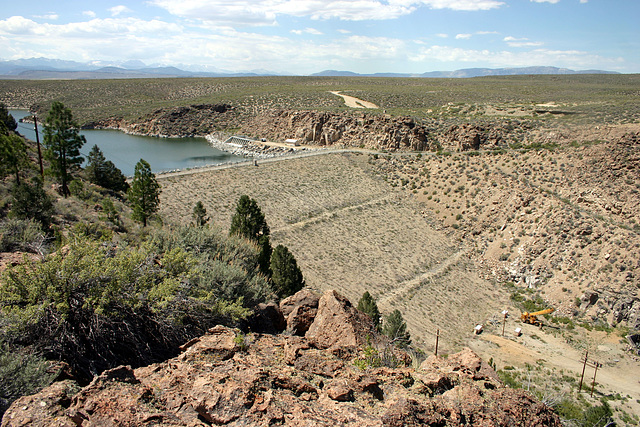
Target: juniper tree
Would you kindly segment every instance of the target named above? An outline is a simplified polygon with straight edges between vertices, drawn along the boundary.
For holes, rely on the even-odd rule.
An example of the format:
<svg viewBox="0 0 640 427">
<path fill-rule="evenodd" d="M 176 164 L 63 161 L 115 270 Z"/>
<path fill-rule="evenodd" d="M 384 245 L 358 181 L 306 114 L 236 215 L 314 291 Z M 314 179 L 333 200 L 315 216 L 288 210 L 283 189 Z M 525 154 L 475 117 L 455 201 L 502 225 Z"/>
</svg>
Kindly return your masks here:
<svg viewBox="0 0 640 427">
<path fill-rule="evenodd" d="M 192 215 L 194 219 L 196 226 L 201 227 L 205 225 L 209 220 L 210 218 L 206 216 L 207 212 L 206 209 L 201 201 L 198 201 L 194 207 Z"/>
<path fill-rule="evenodd" d="M 36 180 L 33 185 L 23 182 L 14 186 L 12 190 L 13 199 L 10 215 L 16 218 L 23 219 L 32 219 L 38 222 L 44 231 L 47 231 L 53 219 L 54 207 L 51 198 L 45 191 L 40 181 Z"/>
<path fill-rule="evenodd" d="M 411 343 L 410 334 L 406 330 L 406 323 L 404 320 L 400 311 L 396 309 L 391 314 L 386 317 L 383 329 L 383 333 L 387 336 L 398 346 L 403 348 L 408 347 Z"/>
<path fill-rule="evenodd" d="M 236 211 L 232 218 L 229 234 L 232 235 L 236 234 L 246 238 L 255 242 L 260 247 L 259 260 L 259 266 L 261 272 L 268 276 L 271 276 L 270 267 L 270 261 L 272 250 L 269 237 L 270 230 L 267 224 L 263 213 L 255 200 L 246 195 L 242 195 L 238 201 L 236 207 Z"/>
<path fill-rule="evenodd" d="M 143 222 L 143 227 L 146 227 L 148 219 L 159 210 L 159 202 L 160 186 L 157 182 L 148 162 L 141 158 L 135 167 L 134 177 L 131 186 L 128 191 L 127 196 L 131 204 L 133 211 L 132 219 Z"/>
<path fill-rule="evenodd" d="M 377 304 L 375 300 L 367 290 L 358 302 L 357 309 L 361 311 L 370 316 L 377 330 L 381 329 L 380 328 L 380 323 L 381 315 L 378 308 Z"/>
<path fill-rule="evenodd" d="M 272 274 L 271 278 L 273 290 L 281 299 L 294 294 L 303 288 L 305 283 L 302 273 L 293 255 L 286 247 L 278 244 L 271 255 L 270 266 Z"/>
<path fill-rule="evenodd" d="M 129 186 L 123 173 L 116 167 L 114 163 L 106 159 L 104 155 L 98 146 L 94 145 L 87 157 L 87 165 L 85 169 L 85 173 L 88 180 L 92 183 L 113 191 L 126 192 Z"/>
<path fill-rule="evenodd" d="M 16 185 L 20 185 L 20 171 L 29 164 L 29 160 L 27 152 L 27 147 L 22 137 L 13 133 L 1 134 L 0 132 L 0 177 L 3 177 L 9 174 L 14 174 Z"/>
<path fill-rule="evenodd" d="M 44 145 L 46 149 L 45 156 L 50 162 L 50 172 L 57 178 L 61 188 L 62 195 L 66 197 L 70 195 L 68 185 L 71 180 L 71 174 L 73 169 L 78 167 L 83 163 L 83 158 L 80 154 L 80 148 L 85 144 L 86 140 L 84 136 L 79 134 L 79 126 L 73 119 L 71 110 L 67 108 L 60 102 L 56 101 L 52 105 L 44 124 Z"/>
<path fill-rule="evenodd" d="M 8 111 L 4 103 L 0 103 L 0 131 L 5 134 L 10 132 L 14 132 L 17 128 L 17 124 L 14 118 Z"/>
</svg>

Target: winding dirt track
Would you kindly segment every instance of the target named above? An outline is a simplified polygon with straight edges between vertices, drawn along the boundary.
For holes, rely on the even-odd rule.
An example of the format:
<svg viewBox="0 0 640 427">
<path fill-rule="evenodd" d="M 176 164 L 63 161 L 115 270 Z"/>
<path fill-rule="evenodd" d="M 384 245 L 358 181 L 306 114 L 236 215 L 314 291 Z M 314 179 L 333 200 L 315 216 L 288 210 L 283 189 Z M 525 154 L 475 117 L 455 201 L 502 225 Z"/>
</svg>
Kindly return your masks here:
<svg viewBox="0 0 640 427">
<path fill-rule="evenodd" d="M 380 107 L 373 103 L 366 101 L 362 100 L 358 98 L 342 94 L 338 91 L 331 91 L 332 94 L 339 96 L 343 98 L 347 106 L 353 108 L 358 108 L 377 109 Z"/>
<path fill-rule="evenodd" d="M 433 267 L 421 274 L 404 282 L 398 284 L 393 291 L 387 293 L 378 300 L 378 304 L 385 307 L 390 306 L 390 303 L 394 302 L 398 302 L 405 297 L 408 293 L 418 291 L 427 280 L 441 273 L 449 267 L 458 263 L 463 255 L 468 253 L 467 249 L 461 249 Z"/>
</svg>

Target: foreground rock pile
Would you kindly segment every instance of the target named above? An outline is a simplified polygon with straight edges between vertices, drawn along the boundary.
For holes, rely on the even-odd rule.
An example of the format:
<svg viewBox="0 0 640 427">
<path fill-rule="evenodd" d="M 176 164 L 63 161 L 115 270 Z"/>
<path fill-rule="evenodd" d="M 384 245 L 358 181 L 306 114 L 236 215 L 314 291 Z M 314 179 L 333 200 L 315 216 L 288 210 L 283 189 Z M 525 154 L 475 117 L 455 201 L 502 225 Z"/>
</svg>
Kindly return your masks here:
<svg viewBox="0 0 640 427">
<path fill-rule="evenodd" d="M 1 426 L 36 425 L 44 426 L 111 425 L 201 426 L 208 425 L 331 425 L 386 426 L 427 425 L 438 426 L 471 425 L 494 426 L 560 426 L 559 419 L 550 409 L 523 391 L 505 388 L 488 365 L 468 349 L 447 358 L 429 357 L 416 370 L 406 366 L 401 357 L 394 357 L 396 367 L 377 367 L 373 364 L 354 365 L 354 360 L 365 360 L 361 346 L 367 335 L 378 346 L 385 346 L 381 337 L 369 335 L 374 328 L 368 317 L 359 312 L 343 297 L 333 291 L 327 292 L 320 298 L 306 291 L 276 307 L 261 307 L 267 325 L 280 318 L 291 332 L 277 335 L 253 333 L 244 335 L 236 330 L 221 326 L 213 327 L 207 334 L 184 345 L 179 357 L 138 369 L 123 366 L 104 372 L 82 390 L 71 380 L 57 382 L 35 395 L 21 398 L 5 413 Z"/>
</svg>

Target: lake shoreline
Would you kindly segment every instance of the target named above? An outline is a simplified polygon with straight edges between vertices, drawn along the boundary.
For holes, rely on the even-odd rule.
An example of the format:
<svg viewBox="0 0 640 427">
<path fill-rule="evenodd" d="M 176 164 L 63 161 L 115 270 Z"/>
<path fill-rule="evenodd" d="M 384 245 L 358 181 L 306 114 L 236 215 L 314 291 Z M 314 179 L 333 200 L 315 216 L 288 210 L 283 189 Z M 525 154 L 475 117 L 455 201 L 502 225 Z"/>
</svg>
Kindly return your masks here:
<svg viewBox="0 0 640 427">
<path fill-rule="evenodd" d="M 114 126 L 95 127 L 85 126 L 79 131 L 88 140 L 81 150 L 81 154 L 86 158 L 92 146 L 97 145 L 103 152 L 106 158 L 112 161 L 122 171 L 125 176 L 133 176 L 135 169 L 135 163 L 142 158 L 149 162 L 154 173 L 171 172 L 216 165 L 234 163 L 247 161 L 251 157 L 238 153 L 232 153 L 228 150 L 221 150 L 211 145 L 204 136 L 196 137 L 163 137 L 135 134 Z M 32 120 L 23 120 L 31 114 L 28 110 L 22 109 L 16 110 L 12 109 L 8 111 L 18 123 L 17 131 L 26 138 L 35 141 L 36 137 Z M 44 139 L 42 123 L 39 123 L 40 142 Z"/>
</svg>

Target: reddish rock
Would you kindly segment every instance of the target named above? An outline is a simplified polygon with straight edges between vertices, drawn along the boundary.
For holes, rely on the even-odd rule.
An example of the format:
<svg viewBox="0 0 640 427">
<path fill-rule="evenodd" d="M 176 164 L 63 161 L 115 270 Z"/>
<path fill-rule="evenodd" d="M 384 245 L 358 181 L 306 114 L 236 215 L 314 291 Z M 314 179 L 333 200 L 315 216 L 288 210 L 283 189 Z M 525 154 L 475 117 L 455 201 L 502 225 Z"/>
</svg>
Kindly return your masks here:
<svg viewBox="0 0 640 427">
<path fill-rule="evenodd" d="M 262 303 L 257 305 L 252 316 L 248 320 L 249 329 L 253 332 L 275 334 L 283 331 L 287 328 L 287 323 L 280 308 L 276 303 L 271 302 L 269 303 Z"/>
<path fill-rule="evenodd" d="M 168 361 L 136 369 L 123 366 L 104 372 L 82 389 L 70 381 L 57 382 L 35 395 L 20 398 L 8 409 L 2 421 L 2 427 L 30 425 L 37 426 L 193 426 L 218 425 L 238 426 L 278 424 L 296 426 L 306 425 L 403 426 L 421 425 L 444 426 L 472 425 L 485 426 L 561 426 L 558 417 L 547 407 L 522 390 L 509 389 L 493 378 L 492 370 L 471 351 L 466 350 L 447 359 L 429 358 L 417 372 L 408 367 L 381 367 L 364 371 L 355 366 L 354 359 L 362 356 L 362 348 L 356 335 L 369 331 L 370 321 L 364 322 L 348 301 L 335 292 L 328 292 L 321 298 L 315 326 L 327 330 L 327 335 L 310 329 L 316 348 L 307 338 L 287 335 L 246 334 L 242 348 L 237 345 L 237 331 L 220 326 L 211 329 L 209 333 L 182 346 L 183 353 Z M 348 332 L 343 334 L 338 327 L 339 321 Z"/>
<path fill-rule="evenodd" d="M 304 289 L 295 294 L 286 298 L 280 302 L 280 309 L 286 320 L 286 329 L 297 335 L 302 336 L 306 333 L 310 326 L 313 322 L 317 313 L 320 296 L 308 290 Z"/>
<path fill-rule="evenodd" d="M 313 323 L 310 327 L 305 336 L 320 348 L 341 347 L 357 347 L 367 345 L 367 336 L 374 338 L 378 335 L 369 316 L 357 310 L 349 300 L 335 291 L 331 290 L 324 293 L 319 301 L 318 312 Z"/>
<path fill-rule="evenodd" d="M 343 381 L 334 381 L 328 384 L 325 389 L 329 398 L 336 401 L 345 402 L 354 400 L 354 391 L 352 387 L 346 381 L 342 380 Z"/>
</svg>

